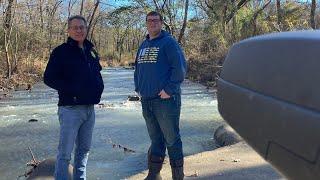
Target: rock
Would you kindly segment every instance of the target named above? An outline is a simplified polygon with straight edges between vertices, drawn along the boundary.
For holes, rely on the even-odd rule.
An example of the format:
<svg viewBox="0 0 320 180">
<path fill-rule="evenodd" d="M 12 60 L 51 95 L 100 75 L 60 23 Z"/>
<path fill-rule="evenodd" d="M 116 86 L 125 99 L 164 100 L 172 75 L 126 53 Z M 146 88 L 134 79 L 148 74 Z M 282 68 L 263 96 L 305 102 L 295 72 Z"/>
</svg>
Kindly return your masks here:
<svg viewBox="0 0 320 180">
<path fill-rule="evenodd" d="M 37 122 L 39 120 L 35 119 L 31 119 L 27 122 Z"/>
<path fill-rule="evenodd" d="M 32 172 L 27 179 L 28 180 L 54 180 L 54 176 L 55 162 L 56 162 L 54 158 L 50 158 L 40 162 L 37 167 L 34 168 Z M 69 167 L 68 171 L 69 177 L 68 179 L 72 179 L 73 172 L 73 168 L 72 165 L 69 165 Z"/>
<path fill-rule="evenodd" d="M 194 173 L 188 176 L 185 177 L 199 177 L 199 175 L 198 171 L 195 170 Z"/>
<path fill-rule="evenodd" d="M 233 162 L 240 162 L 242 160 L 238 159 L 234 159 Z"/>
<path fill-rule="evenodd" d="M 244 140 L 229 126 L 227 125 L 223 125 L 219 127 L 218 127 L 214 133 L 214 138 L 219 145 L 222 146 L 226 146 L 234 144 Z"/>
<path fill-rule="evenodd" d="M 27 86 L 25 90 L 29 91 L 30 92 L 32 88 L 31 84 L 27 84 L 26 86 Z"/>
<path fill-rule="evenodd" d="M 130 62 L 132 63 L 128 63 L 128 66 L 135 66 L 135 62 Z"/>
<path fill-rule="evenodd" d="M 110 108 L 114 107 L 114 104 L 109 104 L 99 103 L 98 106 L 100 108 Z"/>
<path fill-rule="evenodd" d="M 129 95 L 128 97 L 128 101 L 140 101 L 140 97 L 136 95 Z"/>
</svg>

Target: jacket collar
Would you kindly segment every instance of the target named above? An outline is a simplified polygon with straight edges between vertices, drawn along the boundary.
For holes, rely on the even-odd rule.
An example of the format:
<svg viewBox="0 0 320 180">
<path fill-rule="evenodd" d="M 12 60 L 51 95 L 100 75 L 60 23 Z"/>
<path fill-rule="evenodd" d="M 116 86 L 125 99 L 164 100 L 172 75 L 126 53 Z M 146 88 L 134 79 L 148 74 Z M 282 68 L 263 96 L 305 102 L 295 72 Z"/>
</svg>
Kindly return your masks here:
<svg viewBox="0 0 320 180">
<path fill-rule="evenodd" d="M 67 40 L 67 44 L 69 44 L 69 45 L 78 47 L 78 41 L 75 40 L 70 37 L 69 36 Z M 90 49 L 95 46 L 88 40 L 86 38 L 84 41 L 84 46 L 89 49 Z"/>
</svg>

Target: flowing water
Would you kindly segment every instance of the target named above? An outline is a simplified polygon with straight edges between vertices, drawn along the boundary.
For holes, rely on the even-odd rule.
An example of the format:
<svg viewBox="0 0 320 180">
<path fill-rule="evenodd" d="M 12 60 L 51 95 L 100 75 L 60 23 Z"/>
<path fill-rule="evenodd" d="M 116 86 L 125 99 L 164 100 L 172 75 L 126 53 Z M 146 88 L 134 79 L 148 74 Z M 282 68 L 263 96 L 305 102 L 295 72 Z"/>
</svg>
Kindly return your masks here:
<svg viewBox="0 0 320 180">
<path fill-rule="evenodd" d="M 104 105 L 102 106 L 96 106 L 96 122 L 93 137 L 93 141 L 88 163 L 87 174 L 87 179 L 123 179 L 146 169 L 146 152 L 150 143 L 144 120 L 141 113 L 141 106 L 139 102 L 133 102 L 127 101 L 128 95 L 134 95 L 133 70 L 118 68 L 103 69 L 102 73 L 105 84 L 105 89 L 101 101 Z M 56 156 L 58 143 L 59 125 L 57 118 L 57 105 L 58 97 L 56 91 L 47 87 L 42 83 L 37 83 L 30 92 L 26 91 L 13 91 L 10 98 L 0 100 L 0 180 L 13 180 L 30 168 L 25 165 L 31 160 L 31 156 L 28 150 L 29 146 L 38 160 Z M 223 122 L 217 110 L 217 102 L 214 98 L 213 93 L 208 91 L 204 86 L 186 80 L 182 86 L 182 106 L 180 127 L 185 156 L 205 151 L 211 150 L 216 148 L 213 138 L 213 131 Z M 124 151 L 125 147 L 136 152 L 135 153 Z M 39 120 L 35 122 L 27 122 L 31 119 Z"/>
</svg>

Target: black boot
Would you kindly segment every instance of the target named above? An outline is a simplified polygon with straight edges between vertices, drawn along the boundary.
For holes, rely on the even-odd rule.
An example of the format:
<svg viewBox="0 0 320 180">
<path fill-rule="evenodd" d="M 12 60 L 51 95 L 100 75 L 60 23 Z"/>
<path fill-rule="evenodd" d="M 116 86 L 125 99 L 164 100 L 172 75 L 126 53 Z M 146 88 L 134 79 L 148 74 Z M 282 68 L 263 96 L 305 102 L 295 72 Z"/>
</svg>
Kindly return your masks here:
<svg viewBox="0 0 320 180">
<path fill-rule="evenodd" d="M 148 169 L 149 169 L 147 177 L 146 176 L 145 180 L 162 180 L 161 176 L 160 175 L 160 171 L 161 171 L 164 159 L 164 157 L 162 157 L 154 156 L 149 153 L 148 154 Z"/>
<path fill-rule="evenodd" d="M 170 160 L 170 162 L 172 173 L 172 179 L 175 180 L 183 180 L 184 178 L 184 173 L 183 166 L 184 162 L 183 159 L 178 159 L 180 160 Z"/>
</svg>

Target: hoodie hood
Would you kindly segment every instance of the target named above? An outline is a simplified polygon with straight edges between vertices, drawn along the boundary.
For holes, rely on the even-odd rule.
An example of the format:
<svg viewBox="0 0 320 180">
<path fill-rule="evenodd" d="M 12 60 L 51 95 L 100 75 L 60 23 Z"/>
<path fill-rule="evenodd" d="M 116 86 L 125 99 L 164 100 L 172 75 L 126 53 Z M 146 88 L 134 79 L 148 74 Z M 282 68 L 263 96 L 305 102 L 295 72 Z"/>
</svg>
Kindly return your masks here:
<svg viewBox="0 0 320 180">
<path fill-rule="evenodd" d="M 166 36 L 170 36 L 170 35 L 167 31 L 161 30 L 161 31 L 158 37 L 154 38 L 155 39 L 150 40 L 150 37 L 148 33 L 146 36 L 146 40 L 151 41 L 157 40 L 161 39 Z"/>
</svg>

